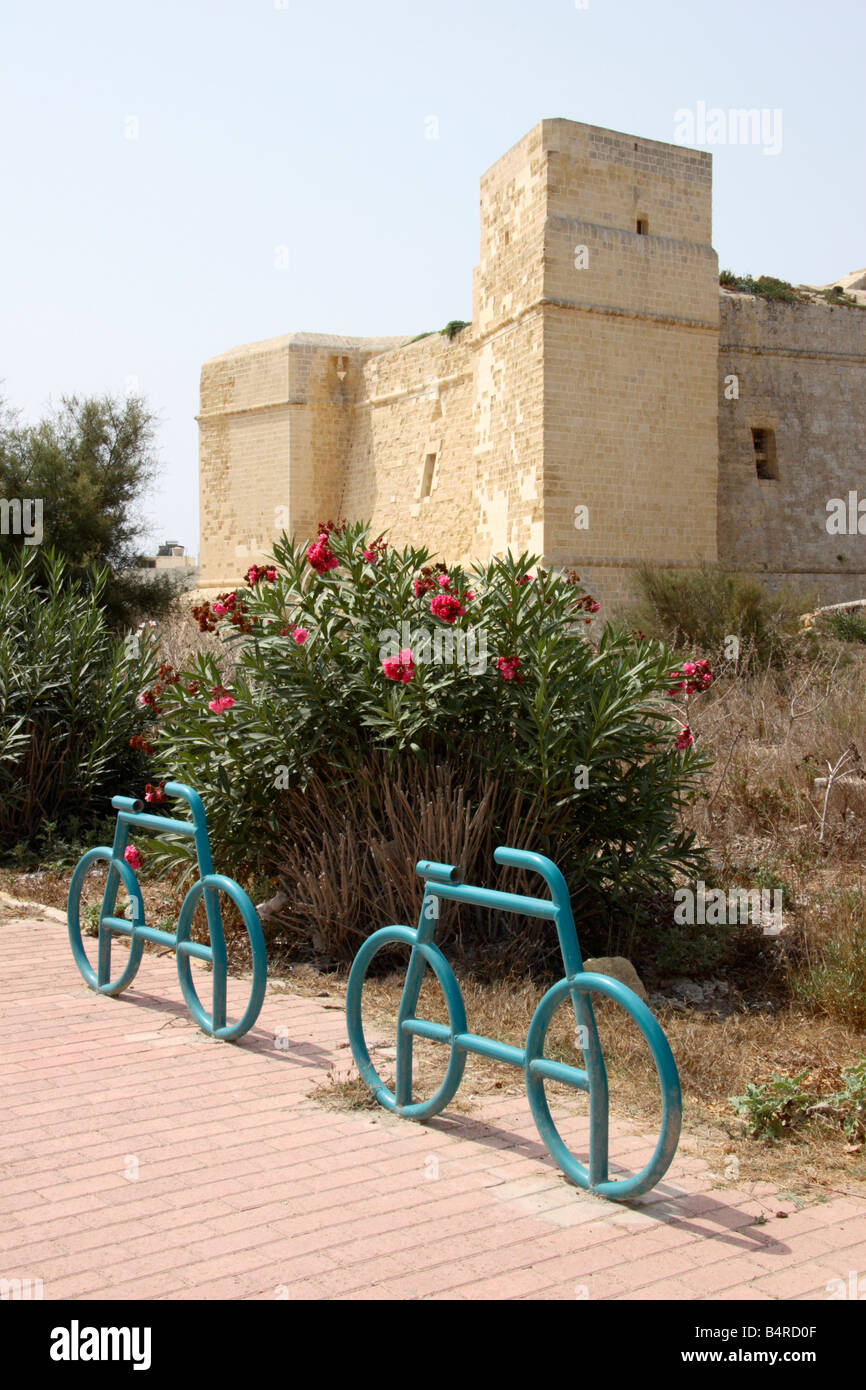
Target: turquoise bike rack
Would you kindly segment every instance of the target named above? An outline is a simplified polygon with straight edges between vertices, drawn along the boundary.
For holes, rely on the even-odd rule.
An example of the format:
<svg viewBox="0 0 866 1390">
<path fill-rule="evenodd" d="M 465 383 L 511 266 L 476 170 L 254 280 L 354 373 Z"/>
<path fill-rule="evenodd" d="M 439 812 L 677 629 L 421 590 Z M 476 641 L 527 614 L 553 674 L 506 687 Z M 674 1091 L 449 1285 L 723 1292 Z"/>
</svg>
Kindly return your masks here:
<svg viewBox="0 0 866 1390">
<path fill-rule="evenodd" d="M 179 981 L 188 1010 L 205 1033 L 227 1042 L 239 1038 L 253 1026 L 262 1007 L 266 986 L 266 951 L 260 922 L 251 899 L 235 881 L 213 872 L 204 808 L 200 796 L 187 785 L 169 781 L 164 788 L 167 795 L 187 801 L 192 813 L 192 821 L 145 813 L 142 801 L 121 796 L 112 797 L 112 805 L 118 812 L 113 847 L 100 846 L 86 852 L 77 865 L 69 887 L 67 910 L 69 940 L 75 962 L 88 985 L 100 994 L 117 995 L 130 985 L 140 967 L 145 941 L 174 949 Z M 153 832 L 187 835 L 194 839 L 200 877 L 189 889 L 181 908 L 175 934 L 146 926 L 140 888 L 134 872 L 123 856 L 132 826 Z M 218 895 L 220 891 L 233 901 L 241 913 L 250 941 L 252 953 L 252 983 L 249 1001 L 240 1019 L 230 1026 L 226 1021 L 227 953 Z M 94 971 L 84 949 L 80 927 L 80 898 L 84 879 L 91 865 L 99 859 L 109 863 L 98 926 L 97 967 Z M 208 1015 L 197 995 L 192 978 L 190 960 L 193 956 L 212 965 L 212 1013 Z M 111 979 L 111 942 L 117 936 L 130 937 L 128 960 L 118 977 Z M 211 945 L 190 940 L 193 917 L 197 904 L 203 897 Z M 114 916 L 117 892 L 122 881 L 133 909 L 131 919 Z"/>
<path fill-rule="evenodd" d="M 543 1142 L 565 1175 L 582 1188 L 614 1200 L 627 1200 L 651 1189 L 666 1172 L 676 1152 L 681 1126 L 681 1092 L 677 1069 L 667 1039 L 652 1013 L 633 991 L 610 977 L 584 972 L 567 886 L 558 866 L 540 854 L 502 846 L 493 852 L 496 863 L 542 875 L 551 898 L 535 898 L 462 884 L 459 868 L 421 860 L 415 870 L 426 882 L 417 929 L 394 925 L 375 931 L 357 952 L 349 977 L 346 1001 L 347 1028 L 352 1052 L 361 1075 L 383 1107 L 413 1120 L 427 1120 L 444 1109 L 459 1088 L 468 1052 L 478 1053 L 523 1069 L 530 1108 Z M 433 940 L 440 902 L 444 899 L 552 921 L 556 927 L 566 976 L 544 994 L 532 1018 L 524 1050 L 468 1031 L 462 995 L 450 965 Z M 640 1173 L 616 1180 L 608 1176 L 608 1082 L 590 996 L 594 993 L 609 998 L 624 1008 L 641 1029 L 653 1057 L 661 1087 L 662 1111 L 659 1138 L 652 1157 Z M 378 951 L 397 942 L 409 945 L 411 952 L 398 1012 L 394 1092 L 385 1085 L 372 1063 L 362 1028 L 362 988 L 369 965 Z M 570 1151 L 554 1123 L 544 1088 L 549 1079 L 589 1093 L 589 1164 L 586 1168 Z M 413 1042 L 415 1036 L 449 1045 L 449 1056 L 443 1082 L 429 1100 L 412 1102 Z M 545 1036 L 554 1012 L 566 997 L 571 997 L 585 1067 L 579 1068 L 544 1057 Z M 444 993 L 449 1019 L 448 1026 L 416 1017 L 416 1009 L 423 976 L 429 966 Z"/>
</svg>

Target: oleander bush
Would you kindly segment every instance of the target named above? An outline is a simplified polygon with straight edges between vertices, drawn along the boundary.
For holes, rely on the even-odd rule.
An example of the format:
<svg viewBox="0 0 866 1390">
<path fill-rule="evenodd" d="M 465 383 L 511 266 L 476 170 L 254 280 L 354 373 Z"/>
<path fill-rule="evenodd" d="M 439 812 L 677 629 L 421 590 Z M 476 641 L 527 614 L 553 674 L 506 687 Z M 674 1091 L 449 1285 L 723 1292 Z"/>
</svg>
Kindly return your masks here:
<svg viewBox="0 0 866 1390">
<path fill-rule="evenodd" d="M 0 561 L 0 850 L 33 848 L 55 834 L 78 834 L 93 816 L 104 814 L 106 797 L 142 776 L 142 753 L 129 740 L 144 742 L 142 731 L 149 712 L 135 702 L 143 684 L 150 684 L 156 668 L 154 642 L 149 628 L 127 640 L 111 631 L 103 602 L 110 573 L 105 569 L 92 569 L 78 578 L 70 575 L 68 563 L 49 549 L 30 548 Z"/>
<path fill-rule="evenodd" d="M 282 537 L 268 566 L 252 566 L 243 586 L 195 608 L 200 627 L 221 637 L 224 651 L 200 650 L 181 672 L 170 668 L 140 697 L 151 713 L 155 751 L 147 775 L 152 786 L 169 777 L 190 783 L 204 795 L 216 863 L 228 873 L 268 876 L 281 887 L 269 923 L 273 938 L 332 959 L 347 959 L 370 930 L 388 920 L 415 921 L 421 892 L 412 870 L 417 857 L 461 863 L 466 881 L 518 883 L 491 863 L 494 845 L 513 842 L 547 853 L 561 865 L 570 885 L 586 943 L 616 920 L 633 922 L 636 901 L 669 885 L 675 872 L 694 873 L 703 861 L 693 833 L 680 829 L 677 810 L 699 791 L 707 764 L 669 699 L 671 658 L 664 647 L 608 625 L 595 637 L 597 603 L 580 588 L 577 575 L 546 572 L 526 553 L 466 568 L 435 563 L 427 550 L 370 541 L 365 526 L 327 523 L 309 546 Z M 441 927 L 468 945 L 498 941 L 501 926 L 485 925 L 463 913 Z M 155 840 L 146 848 L 151 869 L 176 864 L 191 852 L 188 841 Z M 549 926 L 520 919 L 523 956 L 552 946 Z"/>
</svg>

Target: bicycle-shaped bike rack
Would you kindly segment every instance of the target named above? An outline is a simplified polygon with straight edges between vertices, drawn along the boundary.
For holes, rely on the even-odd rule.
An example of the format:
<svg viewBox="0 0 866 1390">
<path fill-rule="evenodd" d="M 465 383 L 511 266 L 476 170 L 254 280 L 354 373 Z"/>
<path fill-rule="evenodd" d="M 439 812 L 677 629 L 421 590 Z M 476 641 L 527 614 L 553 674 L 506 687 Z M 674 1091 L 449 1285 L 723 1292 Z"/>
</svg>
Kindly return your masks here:
<svg viewBox="0 0 866 1390">
<path fill-rule="evenodd" d="M 187 801 L 192 813 L 192 821 L 144 813 L 142 801 L 122 796 L 112 797 L 112 805 L 118 812 L 113 847 L 101 846 L 86 852 L 76 867 L 69 888 L 67 911 L 69 939 L 75 962 L 88 985 L 99 993 L 115 996 L 130 985 L 140 967 L 145 941 L 174 949 L 181 989 L 188 1009 L 202 1030 L 216 1038 L 229 1041 L 239 1038 L 253 1026 L 260 1012 L 266 989 L 266 952 L 259 918 L 247 893 L 233 880 L 213 872 L 204 808 L 198 793 L 186 785 L 170 781 L 165 784 L 165 794 Z M 175 934 L 146 926 L 141 891 L 134 872 L 123 856 L 131 826 L 155 832 L 193 836 L 201 876 L 189 890 L 182 905 Z M 218 894 L 221 890 L 238 907 L 249 935 L 252 954 L 252 983 L 249 1001 L 239 1021 L 229 1025 L 226 1021 L 227 954 Z M 80 896 L 88 868 L 97 860 L 107 860 L 109 865 L 99 917 L 96 971 L 91 965 L 83 946 L 80 925 Z M 191 975 L 191 956 L 212 964 L 212 1014 L 206 1012 L 196 992 Z M 121 973 L 111 979 L 111 942 L 116 935 L 130 937 L 129 957 Z M 190 940 L 194 911 L 203 897 L 210 939 L 210 946 Z M 121 881 L 131 902 L 131 919 L 113 915 Z"/>
<path fill-rule="evenodd" d="M 425 1120 L 441 1112 L 459 1088 L 469 1051 L 523 1068 L 530 1107 L 541 1138 L 563 1172 L 579 1186 L 616 1201 L 634 1197 L 652 1188 L 666 1172 L 676 1151 L 681 1125 L 681 1095 L 678 1073 L 667 1039 L 648 1007 L 626 985 L 604 975 L 584 972 L 566 883 L 555 863 L 540 854 L 501 846 L 494 851 L 496 863 L 541 874 L 550 891 L 550 899 L 529 897 L 462 884 L 459 868 L 421 860 L 415 870 L 426 881 L 418 928 L 387 926 L 371 935 L 357 953 L 349 976 L 346 1001 L 347 1027 L 353 1055 L 362 1077 L 383 1107 L 414 1120 Z M 462 995 L 453 972 L 433 939 L 441 898 L 553 921 L 557 930 L 566 976 L 545 993 L 532 1018 L 524 1050 L 468 1031 Z M 639 1173 L 623 1179 L 608 1178 L 608 1082 L 590 997 L 593 992 L 617 1002 L 636 1022 L 650 1047 L 661 1087 L 662 1113 L 659 1138 L 651 1159 Z M 361 1003 L 364 978 L 372 959 L 384 946 L 405 942 L 412 948 L 397 1017 L 395 1092 L 386 1087 L 372 1063 L 363 1032 Z M 589 1169 L 573 1156 L 554 1123 L 544 1088 L 549 1079 L 589 1093 Z M 415 1037 L 446 1043 L 450 1050 L 445 1075 L 437 1091 L 427 1101 L 412 1102 L 413 1041 Z M 584 1069 L 544 1057 L 545 1037 L 554 1012 L 568 995 L 572 1000 Z M 416 1008 L 426 967 L 434 972 L 444 995 L 449 1017 L 448 1026 L 416 1017 Z"/>
</svg>

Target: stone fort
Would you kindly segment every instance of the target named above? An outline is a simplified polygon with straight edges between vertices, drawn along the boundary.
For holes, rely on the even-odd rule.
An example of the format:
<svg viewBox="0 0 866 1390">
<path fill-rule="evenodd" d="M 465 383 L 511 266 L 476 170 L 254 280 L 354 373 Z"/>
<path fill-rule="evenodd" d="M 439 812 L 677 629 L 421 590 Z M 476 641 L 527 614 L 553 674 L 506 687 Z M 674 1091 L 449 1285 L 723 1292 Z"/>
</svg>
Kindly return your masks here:
<svg viewBox="0 0 866 1390">
<path fill-rule="evenodd" d="M 484 560 L 508 550 L 537 552 L 548 566 L 577 567 L 585 586 L 608 606 L 633 596 L 635 566 L 690 567 L 703 560 L 816 590 L 825 604 L 866 596 L 866 310 L 811 295 L 805 303 L 777 302 L 720 288 L 718 258 L 711 244 L 711 154 L 560 119 L 543 120 L 483 175 L 480 188 L 481 255 L 474 273 L 472 322 L 454 335 L 362 339 L 300 332 L 235 348 L 203 364 L 200 407 L 201 591 L 232 588 L 250 562 L 261 562 L 281 530 L 306 540 L 324 518 L 368 519 L 396 545 L 425 543 L 444 562 Z M 828 529 L 829 499 L 842 499 L 853 523 L 844 535 Z M 858 271 L 839 282 L 858 305 L 866 305 L 866 273 Z"/>
</svg>

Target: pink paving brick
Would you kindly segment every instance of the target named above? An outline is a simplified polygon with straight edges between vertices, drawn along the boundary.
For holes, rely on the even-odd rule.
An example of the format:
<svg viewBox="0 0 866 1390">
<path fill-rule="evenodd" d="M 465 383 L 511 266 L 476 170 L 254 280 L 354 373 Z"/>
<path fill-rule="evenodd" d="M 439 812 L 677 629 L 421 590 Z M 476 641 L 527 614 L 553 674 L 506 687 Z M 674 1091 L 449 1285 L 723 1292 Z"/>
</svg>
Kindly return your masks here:
<svg viewBox="0 0 866 1390">
<path fill-rule="evenodd" d="M 679 1156 L 657 1191 L 623 1208 L 589 1196 L 566 1182 L 540 1144 L 523 1094 L 480 1098 L 471 1116 L 458 1111 L 420 1127 L 381 1112 L 331 1112 L 308 1098 L 334 1067 L 348 1068 L 344 1023 L 336 1002 L 270 991 L 255 1031 L 232 1047 L 205 1038 L 184 1012 L 172 958 L 146 955 L 135 989 L 122 999 L 99 998 L 83 986 L 69 954 L 64 925 L 5 922 L 0 932 L 0 987 L 5 991 L 0 1037 L 0 1277 L 40 1276 L 48 1299 L 514 1299 L 770 1300 L 826 1296 L 827 1281 L 866 1266 L 866 1200 L 841 1196 L 798 1212 L 766 1183 L 741 1191 L 719 1182 L 694 1153 Z M 641 1163 L 656 1140 L 614 1117 L 611 1152 L 618 1163 Z M 567 1121 L 577 1150 L 586 1149 L 586 1119 Z M 754 1227 L 762 1203 L 792 1215 Z M 278 1027 L 288 1030 L 288 1051 L 273 1048 Z M 135 1181 L 124 1176 L 131 1155 L 139 1164 Z M 429 1156 L 437 1158 L 438 1177 L 429 1181 Z"/>
</svg>

